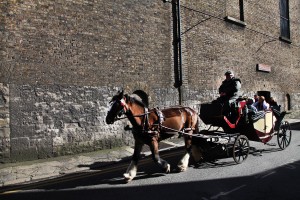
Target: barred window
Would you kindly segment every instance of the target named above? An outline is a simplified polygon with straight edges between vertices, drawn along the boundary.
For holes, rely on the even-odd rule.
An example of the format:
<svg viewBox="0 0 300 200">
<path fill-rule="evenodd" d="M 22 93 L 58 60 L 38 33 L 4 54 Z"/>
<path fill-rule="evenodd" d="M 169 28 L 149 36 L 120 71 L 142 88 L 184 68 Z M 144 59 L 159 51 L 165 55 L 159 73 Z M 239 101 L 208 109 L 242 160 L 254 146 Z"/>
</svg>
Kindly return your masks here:
<svg viewBox="0 0 300 200">
<path fill-rule="evenodd" d="M 290 40 L 290 27 L 289 10 L 289 0 L 280 0 L 280 21 L 281 37 L 282 39 L 286 39 Z"/>
</svg>

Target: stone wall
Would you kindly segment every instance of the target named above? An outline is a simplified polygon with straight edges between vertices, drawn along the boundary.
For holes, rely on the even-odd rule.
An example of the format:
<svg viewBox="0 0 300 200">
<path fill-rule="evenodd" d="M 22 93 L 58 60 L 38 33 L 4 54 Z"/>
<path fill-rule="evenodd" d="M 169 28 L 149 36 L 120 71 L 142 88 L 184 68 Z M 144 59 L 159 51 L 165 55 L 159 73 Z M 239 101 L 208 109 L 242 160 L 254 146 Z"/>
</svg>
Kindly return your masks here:
<svg viewBox="0 0 300 200">
<path fill-rule="evenodd" d="M 0 82 L 0 160 L 3 161 L 9 161 L 10 157 L 10 126 L 9 121 L 10 123 L 9 106 L 9 89 L 8 85 L 2 84 Z"/>
<path fill-rule="evenodd" d="M 111 98 L 120 88 L 111 89 L 107 87 L 79 86 L 62 86 L 54 85 L 42 86 L 22 85 L 24 86 L 11 85 L 10 90 L 11 100 L 10 104 L 12 112 L 10 117 L 11 121 L 11 158 L 14 160 L 24 160 L 44 158 L 97 150 L 102 149 L 107 149 L 124 145 L 133 145 L 133 140 L 130 131 L 125 131 L 124 128 L 128 123 L 126 120 L 118 121 L 111 125 L 105 124 L 105 117 L 109 107 L 109 102 Z M 172 94 L 167 95 L 167 91 L 157 90 L 157 96 L 171 97 Z M 165 98 L 161 102 L 168 102 Z M 174 101 L 169 103 L 173 105 Z"/>
</svg>

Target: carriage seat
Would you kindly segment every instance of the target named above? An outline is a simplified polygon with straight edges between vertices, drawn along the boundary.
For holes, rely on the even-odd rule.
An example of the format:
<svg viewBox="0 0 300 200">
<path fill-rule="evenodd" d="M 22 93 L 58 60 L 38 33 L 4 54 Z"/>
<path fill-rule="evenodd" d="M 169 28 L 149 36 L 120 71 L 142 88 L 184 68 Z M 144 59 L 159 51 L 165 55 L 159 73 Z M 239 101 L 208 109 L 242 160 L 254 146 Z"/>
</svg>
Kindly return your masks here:
<svg viewBox="0 0 300 200">
<path fill-rule="evenodd" d="M 230 121 L 234 123 L 237 118 L 244 113 L 245 105 L 246 105 L 246 101 L 242 100 L 238 100 L 234 102 L 233 102 L 229 105 L 221 105 L 223 104 L 212 102 L 214 103 L 207 103 L 201 104 L 200 111 L 200 115 L 199 115 L 202 121 L 206 124 L 210 124 L 213 126 L 218 126 L 222 127 L 224 124 L 224 116 L 226 116 Z"/>
<path fill-rule="evenodd" d="M 223 107 L 221 104 L 217 103 L 204 103 L 200 105 L 200 114 L 199 116 L 202 121 L 206 124 L 212 124 L 214 127 L 223 117 Z"/>
</svg>

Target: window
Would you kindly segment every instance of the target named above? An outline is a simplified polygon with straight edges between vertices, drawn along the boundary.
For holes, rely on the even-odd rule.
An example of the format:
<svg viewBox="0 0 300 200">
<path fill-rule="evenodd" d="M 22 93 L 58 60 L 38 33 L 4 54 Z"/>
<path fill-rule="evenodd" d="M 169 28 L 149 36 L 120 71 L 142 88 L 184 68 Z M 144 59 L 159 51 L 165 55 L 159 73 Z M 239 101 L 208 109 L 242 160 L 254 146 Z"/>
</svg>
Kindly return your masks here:
<svg viewBox="0 0 300 200">
<path fill-rule="evenodd" d="M 286 94 L 286 99 L 285 97 L 286 101 L 286 105 L 285 110 L 291 110 L 291 99 L 289 94 Z"/>
<path fill-rule="evenodd" d="M 289 10 L 289 1 L 287 0 L 280 0 L 280 24 L 281 34 L 280 38 L 283 40 L 290 41 L 290 27 Z"/>
<path fill-rule="evenodd" d="M 232 1 L 228 2 L 229 13 L 228 11 L 229 16 L 227 16 L 224 18 L 225 20 L 226 21 L 234 24 L 240 26 L 245 27 L 246 25 L 246 23 L 244 21 L 244 0 L 240 0 L 236 1 Z M 238 5 L 237 3 L 238 1 Z M 238 9 L 238 13 L 237 11 Z"/>
</svg>

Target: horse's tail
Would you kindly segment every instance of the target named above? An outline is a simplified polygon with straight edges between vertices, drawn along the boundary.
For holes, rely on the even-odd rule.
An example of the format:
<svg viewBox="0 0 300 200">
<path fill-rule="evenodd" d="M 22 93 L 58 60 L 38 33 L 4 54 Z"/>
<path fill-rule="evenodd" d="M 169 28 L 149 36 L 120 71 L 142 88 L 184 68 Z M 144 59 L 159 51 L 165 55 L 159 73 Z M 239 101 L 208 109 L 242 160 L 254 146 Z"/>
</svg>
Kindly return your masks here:
<svg viewBox="0 0 300 200">
<path fill-rule="evenodd" d="M 199 132 L 200 118 L 196 111 L 192 109 L 193 112 L 191 113 L 193 113 L 191 117 L 192 123 L 192 127 L 191 127 L 193 130 L 193 134 L 198 134 Z"/>
<path fill-rule="evenodd" d="M 200 124 L 201 120 L 199 115 L 197 113 L 197 122 L 196 122 L 194 134 L 198 134 L 200 131 Z"/>
</svg>

